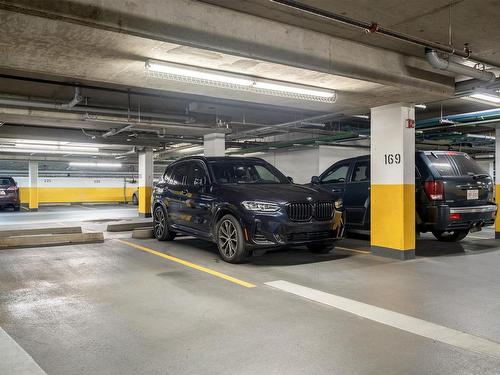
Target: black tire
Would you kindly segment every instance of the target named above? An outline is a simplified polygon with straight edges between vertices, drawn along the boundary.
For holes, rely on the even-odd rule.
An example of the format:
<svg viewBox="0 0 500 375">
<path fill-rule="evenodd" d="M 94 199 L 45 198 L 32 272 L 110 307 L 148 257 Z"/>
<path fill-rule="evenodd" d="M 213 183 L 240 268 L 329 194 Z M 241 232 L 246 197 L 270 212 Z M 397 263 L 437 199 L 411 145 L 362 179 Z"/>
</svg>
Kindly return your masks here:
<svg viewBox="0 0 500 375">
<path fill-rule="evenodd" d="M 139 204 L 139 200 L 137 195 L 135 192 L 132 197 L 132 204 L 137 206 Z"/>
<path fill-rule="evenodd" d="M 13 211 L 17 212 L 20 211 L 20 206 L 14 206 L 13 209 Z"/>
<path fill-rule="evenodd" d="M 308 248 L 310 252 L 318 254 L 326 254 L 333 250 L 335 246 L 333 245 L 335 244 L 325 243 L 309 243 L 311 244 L 307 244 L 307 249 Z"/>
<path fill-rule="evenodd" d="M 469 231 L 470 230 L 457 230 L 455 231 L 446 232 L 440 231 L 432 231 L 433 234 L 437 240 L 444 242 L 455 242 L 459 241 L 463 239 L 468 235 Z"/>
<path fill-rule="evenodd" d="M 156 239 L 160 241 L 170 241 L 174 239 L 176 234 L 169 229 L 167 219 L 167 214 L 165 210 L 164 210 L 162 206 L 158 206 L 154 209 L 153 218 L 153 232 Z"/>
<path fill-rule="evenodd" d="M 248 257 L 249 251 L 245 242 L 243 231 L 239 222 L 233 215 L 228 214 L 222 217 L 217 224 L 216 229 L 216 240 L 220 255 L 223 260 L 229 263 L 240 263 Z"/>
</svg>

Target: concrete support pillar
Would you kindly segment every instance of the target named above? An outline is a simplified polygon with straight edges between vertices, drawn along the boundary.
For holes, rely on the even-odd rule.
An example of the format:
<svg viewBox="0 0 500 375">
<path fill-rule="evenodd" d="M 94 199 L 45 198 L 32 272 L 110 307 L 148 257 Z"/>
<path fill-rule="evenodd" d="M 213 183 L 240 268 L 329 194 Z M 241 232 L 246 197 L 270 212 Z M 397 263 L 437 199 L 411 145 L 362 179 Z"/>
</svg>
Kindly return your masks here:
<svg viewBox="0 0 500 375">
<path fill-rule="evenodd" d="M 225 134 L 221 133 L 212 133 L 204 135 L 204 156 L 225 156 Z"/>
<path fill-rule="evenodd" d="M 151 217 L 151 200 L 153 181 L 153 154 L 152 150 L 146 150 L 146 151 L 139 153 L 139 201 L 138 208 L 139 216 L 146 217 Z"/>
<path fill-rule="evenodd" d="M 497 126 L 495 136 L 496 134 L 495 145 L 495 171 L 494 175 L 495 185 L 495 200 L 498 205 L 500 202 L 500 145 L 500 130 Z M 500 240 L 500 215 L 497 215 L 495 223 L 495 238 Z M 492 175 L 493 178 L 493 174 Z"/>
<path fill-rule="evenodd" d="M 414 258 L 416 238 L 415 227 L 415 150 L 414 107 L 399 103 L 373 108 L 371 110 L 371 248 L 374 254 L 405 260 Z"/>
<path fill-rule="evenodd" d="M 30 211 L 38 211 L 39 202 L 38 193 L 38 162 L 34 161 L 29 161 L 29 197 L 28 206 Z"/>
</svg>

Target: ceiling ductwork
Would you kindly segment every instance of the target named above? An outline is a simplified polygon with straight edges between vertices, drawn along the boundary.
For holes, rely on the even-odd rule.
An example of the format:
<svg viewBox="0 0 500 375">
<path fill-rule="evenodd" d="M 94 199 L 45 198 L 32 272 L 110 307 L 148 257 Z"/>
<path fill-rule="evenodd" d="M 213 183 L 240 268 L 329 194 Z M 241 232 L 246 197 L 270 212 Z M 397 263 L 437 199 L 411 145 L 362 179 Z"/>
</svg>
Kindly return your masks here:
<svg viewBox="0 0 500 375">
<path fill-rule="evenodd" d="M 458 74 L 474 78 L 481 81 L 485 82 L 485 84 L 492 84 L 495 82 L 496 78 L 495 74 L 492 72 L 463 65 L 452 61 L 450 57 L 446 59 L 439 56 L 437 51 L 426 47 L 426 59 L 434 68 L 447 71 Z"/>
</svg>

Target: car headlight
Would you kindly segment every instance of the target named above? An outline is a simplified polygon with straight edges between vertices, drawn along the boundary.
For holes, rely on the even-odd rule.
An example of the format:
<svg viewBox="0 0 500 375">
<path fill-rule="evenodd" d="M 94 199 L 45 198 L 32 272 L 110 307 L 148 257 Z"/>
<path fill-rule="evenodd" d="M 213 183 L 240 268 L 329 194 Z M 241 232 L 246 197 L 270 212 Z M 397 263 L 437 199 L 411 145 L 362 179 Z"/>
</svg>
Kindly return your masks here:
<svg viewBox="0 0 500 375">
<path fill-rule="evenodd" d="M 242 204 L 244 208 L 250 211 L 259 212 L 275 212 L 279 210 L 280 206 L 277 204 L 268 202 L 256 201 L 243 201 Z"/>
<path fill-rule="evenodd" d="M 334 203 L 336 209 L 340 209 L 343 208 L 343 200 L 341 199 L 337 199 Z"/>
</svg>

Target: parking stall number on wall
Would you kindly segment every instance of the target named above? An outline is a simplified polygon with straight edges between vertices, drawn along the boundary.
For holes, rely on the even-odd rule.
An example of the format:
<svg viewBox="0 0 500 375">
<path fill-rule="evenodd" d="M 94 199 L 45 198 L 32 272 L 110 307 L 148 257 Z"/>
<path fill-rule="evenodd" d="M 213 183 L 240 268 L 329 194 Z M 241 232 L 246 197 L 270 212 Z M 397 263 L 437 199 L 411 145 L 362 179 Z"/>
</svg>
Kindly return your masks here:
<svg viewBox="0 0 500 375">
<path fill-rule="evenodd" d="M 397 153 L 395 154 L 384 154 L 384 163 L 385 165 L 400 164 L 401 162 L 401 154 Z"/>
</svg>

